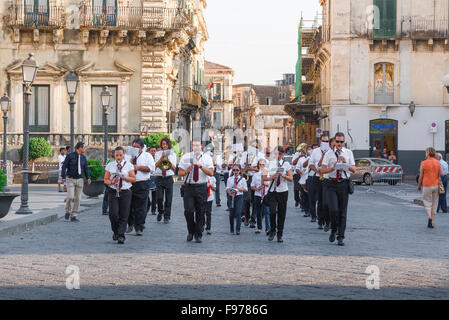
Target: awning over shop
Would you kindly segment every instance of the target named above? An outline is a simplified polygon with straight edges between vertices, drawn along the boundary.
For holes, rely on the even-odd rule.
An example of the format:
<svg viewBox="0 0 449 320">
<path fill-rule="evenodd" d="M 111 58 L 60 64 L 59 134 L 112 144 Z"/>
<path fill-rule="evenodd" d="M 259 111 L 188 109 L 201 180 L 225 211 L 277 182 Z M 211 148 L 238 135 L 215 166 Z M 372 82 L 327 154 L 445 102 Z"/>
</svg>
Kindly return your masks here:
<svg viewBox="0 0 449 320">
<path fill-rule="evenodd" d="M 293 103 L 286 104 L 284 107 L 285 112 L 287 112 L 290 116 L 296 120 L 301 120 L 305 115 L 307 118 L 311 118 L 314 120 L 318 120 L 319 116 L 319 110 L 321 110 L 321 105 L 313 104 L 303 104 L 295 102 L 291 102 Z"/>
</svg>

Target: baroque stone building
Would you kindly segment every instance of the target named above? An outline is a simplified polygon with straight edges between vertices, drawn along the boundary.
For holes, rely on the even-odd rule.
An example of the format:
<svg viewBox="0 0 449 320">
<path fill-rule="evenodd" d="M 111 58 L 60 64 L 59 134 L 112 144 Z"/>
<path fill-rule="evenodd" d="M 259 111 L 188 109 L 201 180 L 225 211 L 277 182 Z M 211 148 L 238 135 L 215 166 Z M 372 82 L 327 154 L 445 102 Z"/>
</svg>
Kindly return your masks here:
<svg viewBox="0 0 449 320">
<path fill-rule="evenodd" d="M 83 140 L 91 147 L 101 148 L 103 144 L 104 117 L 99 94 L 104 86 L 108 86 L 112 94 L 111 110 L 108 121 L 112 147 L 119 144 L 126 145 L 133 138 L 142 134 L 159 132 L 168 133 L 177 128 L 191 129 L 192 121 L 200 117 L 207 102 L 204 88 L 204 43 L 209 38 L 204 17 L 205 0 L 12 0 L 0 2 L 0 93 L 6 92 L 12 100 L 8 126 L 8 146 L 21 146 L 23 129 L 23 95 L 21 75 L 21 63 L 31 51 L 39 65 L 38 75 L 34 84 L 30 115 L 31 136 L 44 136 L 55 146 L 68 145 L 70 128 L 68 97 L 64 80 L 69 70 L 74 69 L 80 80 L 79 89 L 75 98 L 75 132 L 78 140 Z"/>
</svg>

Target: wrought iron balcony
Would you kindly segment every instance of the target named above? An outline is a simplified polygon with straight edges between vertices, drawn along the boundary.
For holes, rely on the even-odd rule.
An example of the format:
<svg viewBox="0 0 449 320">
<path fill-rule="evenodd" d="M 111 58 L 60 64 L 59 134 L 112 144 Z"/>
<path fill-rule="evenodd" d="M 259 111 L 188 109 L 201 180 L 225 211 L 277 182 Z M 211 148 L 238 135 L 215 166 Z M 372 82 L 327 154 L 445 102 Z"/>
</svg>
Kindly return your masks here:
<svg viewBox="0 0 449 320">
<path fill-rule="evenodd" d="M 410 37 L 413 39 L 447 38 L 449 38 L 448 30 L 449 24 L 448 20 L 422 19 L 412 19 L 409 21 L 410 27 Z M 407 20 L 403 23 L 408 22 Z"/>
<path fill-rule="evenodd" d="M 183 29 L 191 24 L 191 15 L 193 14 L 186 9 L 180 8 L 164 8 L 130 7 L 102 6 L 82 5 L 80 9 L 80 24 L 81 28 L 96 29 L 113 29 L 136 30 L 155 30 L 170 31 Z"/>
<path fill-rule="evenodd" d="M 9 8 L 9 13 L 6 17 L 6 22 L 10 27 L 21 28 L 35 28 L 44 29 L 59 28 L 63 26 L 64 22 L 63 18 L 64 10 L 64 6 L 45 6 L 25 5 L 23 2 L 13 1 Z"/>
</svg>

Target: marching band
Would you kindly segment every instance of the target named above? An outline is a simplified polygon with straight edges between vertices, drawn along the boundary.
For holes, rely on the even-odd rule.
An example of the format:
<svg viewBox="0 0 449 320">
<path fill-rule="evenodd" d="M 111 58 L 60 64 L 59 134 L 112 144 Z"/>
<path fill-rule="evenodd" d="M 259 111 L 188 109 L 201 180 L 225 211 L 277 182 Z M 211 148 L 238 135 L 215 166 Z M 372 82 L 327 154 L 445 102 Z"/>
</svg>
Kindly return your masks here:
<svg viewBox="0 0 449 320">
<path fill-rule="evenodd" d="M 311 222 L 317 222 L 318 228 L 330 233 L 329 241 L 343 247 L 344 243 L 349 195 L 353 192 L 350 175 L 355 172 L 354 157 L 351 150 L 344 147 L 345 142 L 344 134 L 339 132 L 331 140 L 328 134 L 322 134 L 320 146 L 302 143 L 298 146 L 291 162 L 286 159 L 284 147 L 280 146 L 271 151 L 269 147 L 264 152 L 259 150 L 259 140 L 252 140 L 247 150 L 243 150 L 243 145 L 235 144 L 227 146 L 222 154 L 211 143 L 204 153 L 201 139 L 194 139 L 192 143 L 192 152 L 184 154 L 177 164 L 177 154 L 172 150 L 170 138 L 161 139 L 160 150 L 156 152 L 156 146 L 150 146 L 148 154 L 141 139 L 133 140 L 133 147 L 128 147 L 125 154 L 124 149 L 120 147 L 115 150 L 114 161 L 107 165 L 104 179 L 109 200 L 109 213 L 114 240 L 124 244 L 126 234 L 136 230 L 136 235 L 141 236 L 145 227 L 146 213 L 150 211 L 155 215 L 156 203 L 158 211 L 157 221 L 170 222 L 174 180 L 176 174 L 183 179 L 180 190 L 184 205 L 184 214 L 187 226 L 187 241 L 202 242 L 203 234 L 211 235 L 213 202 L 220 208 L 220 183 L 224 180 L 231 234 L 240 235 L 242 222 L 247 227 L 256 228 L 255 234 L 260 234 L 264 230 L 270 242 L 277 236 L 277 242 L 282 243 L 287 210 L 289 183 L 293 182 L 295 208 L 300 207 L 299 212 L 304 212 L 304 217 L 311 217 Z"/>
</svg>

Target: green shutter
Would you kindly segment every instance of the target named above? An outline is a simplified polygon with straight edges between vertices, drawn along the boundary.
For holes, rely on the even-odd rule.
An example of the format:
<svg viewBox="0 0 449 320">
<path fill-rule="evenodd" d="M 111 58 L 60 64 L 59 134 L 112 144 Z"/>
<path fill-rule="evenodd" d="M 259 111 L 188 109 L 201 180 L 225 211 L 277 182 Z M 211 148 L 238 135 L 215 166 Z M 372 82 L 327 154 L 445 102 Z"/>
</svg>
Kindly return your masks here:
<svg viewBox="0 0 449 320">
<path fill-rule="evenodd" d="M 373 0 L 373 4 L 379 8 L 380 20 L 380 29 L 374 29 L 374 38 L 396 38 L 396 28 L 397 22 L 396 24 L 397 14 L 397 0 Z"/>
</svg>

